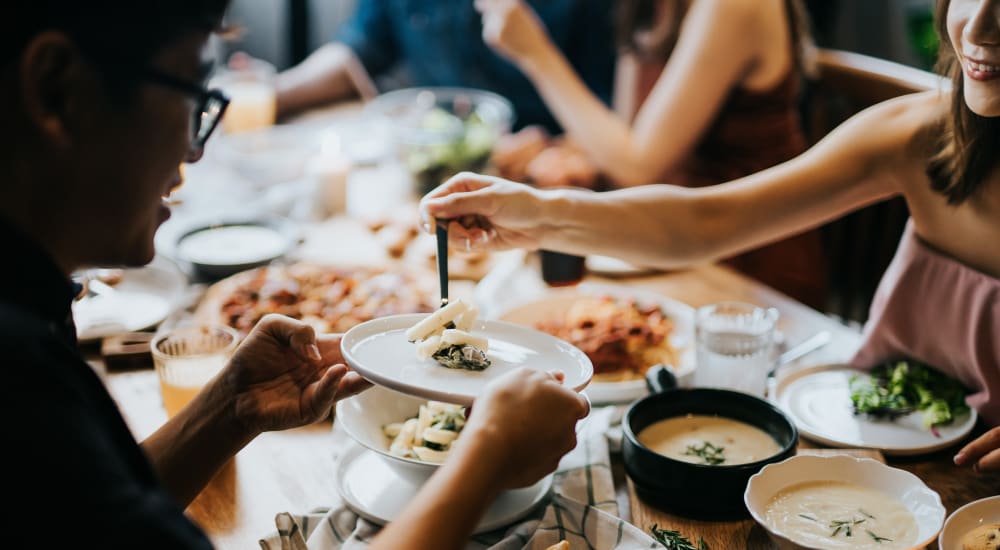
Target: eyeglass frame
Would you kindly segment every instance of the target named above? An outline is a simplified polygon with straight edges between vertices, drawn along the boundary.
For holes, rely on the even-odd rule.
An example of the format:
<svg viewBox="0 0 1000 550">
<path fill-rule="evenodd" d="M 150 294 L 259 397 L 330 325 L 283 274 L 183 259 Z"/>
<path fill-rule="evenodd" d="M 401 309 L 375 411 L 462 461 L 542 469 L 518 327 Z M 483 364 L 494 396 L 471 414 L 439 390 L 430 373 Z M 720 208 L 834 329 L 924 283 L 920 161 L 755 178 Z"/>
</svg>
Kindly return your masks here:
<svg viewBox="0 0 1000 550">
<path fill-rule="evenodd" d="M 147 67 L 139 72 L 139 76 L 146 81 L 176 90 L 196 99 L 197 103 L 190 147 L 193 150 L 200 150 L 218 126 L 230 102 L 230 98 L 219 89 L 210 89 L 183 79 L 173 76 L 152 68 Z M 214 100 L 219 108 L 213 112 L 209 110 Z M 214 118 L 207 119 L 210 124 L 206 125 L 206 118 L 210 116 Z M 203 127 L 208 129 L 202 133 Z"/>
</svg>

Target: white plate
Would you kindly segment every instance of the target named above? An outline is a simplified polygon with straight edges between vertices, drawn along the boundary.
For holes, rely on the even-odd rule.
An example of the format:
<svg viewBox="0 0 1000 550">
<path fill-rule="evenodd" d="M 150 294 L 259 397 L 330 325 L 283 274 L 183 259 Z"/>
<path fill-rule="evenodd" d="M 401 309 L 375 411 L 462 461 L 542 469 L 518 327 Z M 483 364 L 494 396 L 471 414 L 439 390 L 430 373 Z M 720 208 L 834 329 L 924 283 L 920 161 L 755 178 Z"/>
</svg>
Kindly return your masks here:
<svg viewBox="0 0 1000 550">
<path fill-rule="evenodd" d="M 844 365 L 827 365 L 794 372 L 778 380 L 774 400 L 792 418 L 802 435 L 824 444 L 840 447 L 866 448 L 877 449 L 888 455 L 911 455 L 927 453 L 949 447 L 961 441 L 975 426 L 977 415 L 975 411 L 957 418 L 952 424 L 938 428 L 939 438 L 922 425 L 922 412 L 917 411 L 894 420 L 871 419 L 863 415 L 854 415 L 850 396 L 849 381 L 852 376 L 865 375 L 863 371 Z"/>
<path fill-rule="evenodd" d="M 583 283 L 574 288 L 553 290 L 545 297 L 509 308 L 499 315 L 500 319 L 531 327 L 537 323 L 564 315 L 576 300 L 583 296 L 599 296 L 604 295 L 622 298 L 634 298 L 640 303 L 656 303 L 676 324 L 670 339 L 671 344 L 680 351 L 681 364 L 676 366 L 674 373 L 681 386 L 689 386 L 695 367 L 694 326 L 694 309 L 686 304 L 654 292 L 614 285 L 591 283 Z M 618 382 L 602 382 L 595 379 L 585 391 L 594 404 L 626 403 L 645 396 L 648 392 L 643 379 Z"/>
<path fill-rule="evenodd" d="M 591 380 L 593 369 L 591 362 L 580 350 L 554 337 L 539 331 L 511 323 L 487 320 L 480 323 L 472 332 L 489 339 L 488 357 L 492 363 L 487 369 L 477 372 L 443 367 L 432 359 L 421 361 L 416 358 L 416 345 L 407 341 L 404 332 L 428 314 L 403 314 L 375 319 L 355 326 L 344 334 L 341 347 L 345 361 L 351 368 L 372 382 L 401 392 L 430 399 L 468 405 L 482 392 L 485 385 L 513 369 L 521 367 L 544 371 L 559 370 L 565 374 L 564 385 L 580 392 Z"/>
<path fill-rule="evenodd" d="M 655 269 L 641 267 L 613 257 L 600 255 L 588 255 L 585 260 L 586 269 L 590 273 L 615 277 L 632 276 L 651 272 Z"/>
<path fill-rule="evenodd" d="M 962 548 L 962 538 L 970 531 L 984 524 L 1000 523 L 1000 496 L 993 496 L 980 499 L 967 504 L 954 511 L 947 519 L 939 536 L 938 542 L 940 549 L 957 549 Z"/>
<path fill-rule="evenodd" d="M 401 476 L 374 452 L 355 445 L 341 458 L 336 471 L 336 481 L 338 490 L 348 507 L 363 518 L 378 524 L 386 524 L 398 517 L 405 507 L 416 503 L 415 497 L 421 486 Z M 512 524 L 534 510 L 547 496 L 552 484 L 552 474 L 530 487 L 502 492 L 488 509 L 475 528 L 476 534 L 493 530 Z"/>
<path fill-rule="evenodd" d="M 154 326 L 164 320 L 176 307 L 186 286 L 186 277 L 165 262 L 161 264 L 154 263 L 141 268 L 124 270 L 121 281 L 112 288 L 113 292 L 86 297 L 73 303 L 73 313 L 78 339 L 82 342 L 91 341 L 121 333 L 143 330 Z"/>
</svg>

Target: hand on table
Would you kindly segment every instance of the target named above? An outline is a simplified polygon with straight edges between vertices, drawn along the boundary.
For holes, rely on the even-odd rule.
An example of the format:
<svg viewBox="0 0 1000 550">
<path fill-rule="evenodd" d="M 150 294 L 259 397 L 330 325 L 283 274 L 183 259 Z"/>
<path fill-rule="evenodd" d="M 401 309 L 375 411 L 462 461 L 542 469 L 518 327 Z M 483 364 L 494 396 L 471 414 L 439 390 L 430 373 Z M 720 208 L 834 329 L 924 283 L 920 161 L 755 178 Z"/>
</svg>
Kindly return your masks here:
<svg viewBox="0 0 1000 550">
<path fill-rule="evenodd" d="M 423 198 L 420 205 L 421 216 L 425 229 L 432 230 L 432 219 L 449 219 L 449 240 L 452 247 L 461 250 L 503 250 L 515 248 L 537 249 L 539 245 L 538 234 L 540 218 L 541 200 L 537 191 L 526 185 L 512 182 L 499 178 L 468 173 L 461 173 L 453 177 Z"/>
<path fill-rule="evenodd" d="M 326 417 L 335 401 L 355 394 L 370 386 L 368 382 L 342 364 L 343 358 L 340 351 L 340 335 L 316 336 L 312 326 L 284 316 L 271 314 L 264 317 L 256 326 L 236 350 L 219 380 L 234 397 L 235 414 L 246 426 L 255 432 L 282 430 L 316 422 Z"/>
<path fill-rule="evenodd" d="M 1000 427 L 994 427 L 962 448 L 954 458 L 954 462 L 959 466 L 970 465 L 977 471 L 983 472 L 992 471 L 1000 471 Z"/>
<path fill-rule="evenodd" d="M 575 422 L 589 414 L 589 403 L 580 394 L 562 385 L 562 374 L 552 374 L 518 368 L 491 382 L 485 394 L 475 401 L 473 411 L 463 431 L 461 448 L 482 454 L 476 459 L 483 463 L 483 471 L 489 472 L 500 482 L 502 490 L 530 485 L 556 469 L 561 458 L 576 446 Z"/>
</svg>

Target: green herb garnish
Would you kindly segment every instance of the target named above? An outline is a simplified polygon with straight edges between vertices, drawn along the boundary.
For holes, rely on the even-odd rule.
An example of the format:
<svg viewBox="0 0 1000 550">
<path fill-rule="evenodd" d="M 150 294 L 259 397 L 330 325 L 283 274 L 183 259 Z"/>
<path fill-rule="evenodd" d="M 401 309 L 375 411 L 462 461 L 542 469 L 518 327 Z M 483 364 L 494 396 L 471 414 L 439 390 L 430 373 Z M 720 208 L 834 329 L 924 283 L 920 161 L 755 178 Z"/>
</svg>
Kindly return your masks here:
<svg viewBox="0 0 1000 550">
<path fill-rule="evenodd" d="M 808 520 L 816 522 L 819 519 L 812 516 L 805 514 L 798 514 L 800 518 L 801 517 Z"/>
<path fill-rule="evenodd" d="M 885 417 L 891 419 L 916 411 L 923 411 L 923 424 L 937 435 L 936 427 L 950 423 L 958 416 L 970 410 L 965 402 L 966 389 L 959 382 L 944 375 L 921 363 L 913 361 L 899 361 L 892 364 L 883 364 L 873 369 L 869 376 L 853 376 L 850 381 L 851 399 L 855 414 L 866 414 L 873 417 Z"/>
<path fill-rule="evenodd" d="M 847 537 L 852 537 L 853 535 L 852 526 L 865 522 L 866 521 L 863 517 L 862 519 L 838 520 L 831 521 L 829 527 L 833 530 L 830 536 L 835 538 L 839 533 L 843 533 Z"/>
<path fill-rule="evenodd" d="M 866 533 L 874 540 L 878 543 L 880 544 L 887 541 L 892 543 L 892 539 L 887 538 L 877 535 L 871 531 L 866 529 Z"/>
<path fill-rule="evenodd" d="M 661 544 L 668 550 L 709 550 L 708 546 L 702 538 L 700 538 L 697 547 L 677 531 L 665 529 L 659 529 L 656 523 L 651 528 L 651 532 L 655 540 Z"/>
<path fill-rule="evenodd" d="M 704 441 L 702 447 L 697 447 L 689 444 L 683 454 L 690 456 L 698 456 L 703 460 L 705 464 L 714 465 L 725 463 L 724 451 L 724 447 L 717 446 L 708 441 Z"/>
<path fill-rule="evenodd" d="M 864 516 L 870 519 L 877 519 L 873 515 L 867 512 L 863 509 L 858 508 L 858 512 L 860 513 Z"/>
</svg>

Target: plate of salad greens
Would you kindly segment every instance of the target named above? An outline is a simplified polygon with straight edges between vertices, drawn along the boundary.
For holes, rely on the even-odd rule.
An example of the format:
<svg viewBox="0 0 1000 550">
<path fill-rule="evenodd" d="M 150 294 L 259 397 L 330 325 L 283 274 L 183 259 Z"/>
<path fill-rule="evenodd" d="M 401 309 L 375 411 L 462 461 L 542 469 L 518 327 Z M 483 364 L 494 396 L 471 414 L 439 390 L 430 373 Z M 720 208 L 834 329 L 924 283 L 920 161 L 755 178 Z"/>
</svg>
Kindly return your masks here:
<svg viewBox="0 0 1000 550">
<path fill-rule="evenodd" d="M 778 380 L 774 400 L 792 419 L 803 436 L 821 443 L 834 446 L 878 449 L 888 455 L 911 455 L 927 453 L 949 447 L 961 441 L 975 426 L 978 415 L 965 404 L 966 389 L 960 383 L 923 364 L 913 361 L 893 361 L 866 371 L 839 364 L 814 367 L 790 373 Z"/>
</svg>

